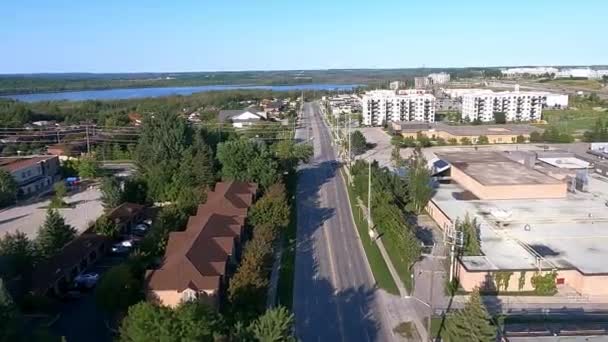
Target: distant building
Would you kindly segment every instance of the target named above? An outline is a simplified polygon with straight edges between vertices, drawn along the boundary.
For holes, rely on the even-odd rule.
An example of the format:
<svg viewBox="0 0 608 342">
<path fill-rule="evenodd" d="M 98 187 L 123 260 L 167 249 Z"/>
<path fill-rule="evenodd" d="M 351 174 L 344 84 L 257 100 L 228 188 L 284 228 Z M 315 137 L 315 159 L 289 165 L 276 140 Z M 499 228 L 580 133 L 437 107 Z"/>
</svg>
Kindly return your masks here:
<svg viewBox="0 0 608 342">
<path fill-rule="evenodd" d="M 520 76 L 530 75 L 531 76 L 539 76 L 549 74 L 557 74 L 559 70 L 553 67 L 520 67 L 518 68 L 510 68 L 501 70 L 502 75 L 509 77 Z"/>
<path fill-rule="evenodd" d="M 241 128 L 252 125 L 262 120 L 267 120 L 267 113 L 260 109 L 254 107 L 250 107 L 242 110 L 221 110 L 219 113 L 219 122 L 231 122 L 233 126 L 237 128 Z"/>
<path fill-rule="evenodd" d="M 443 72 L 439 73 L 432 73 L 428 75 L 428 77 L 432 85 L 444 84 L 448 83 L 450 80 L 450 74 Z"/>
<path fill-rule="evenodd" d="M 415 88 L 418 89 L 423 89 L 429 86 L 430 84 L 429 78 L 427 77 L 416 77 L 414 78 Z"/>
<path fill-rule="evenodd" d="M 397 90 L 404 87 L 405 85 L 405 83 L 401 81 L 394 81 L 389 83 L 389 88 L 392 90 Z"/>
<path fill-rule="evenodd" d="M 469 93 L 462 96 L 462 119 L 472 122 L 478 120 L 484 122 L 490 122 L 495 120 L 495 113 L 501 112 L 505 114 L 505 119 L 507 122 L 518 121 L 535 121 L 541 119 L 544 94 L 533 92 L 505 91 L 507 92 L 473 93 Z"/>
<path fill-rule="evenodd" d="M 381 126 L 392 121 L 406 121 L 429 122 L 434 122 L 435 118 L 435 97 L 430 94 L 399 95 L 392 91 L 386 90 L 376 90 L 365 93 L 362 97 L 361 103 L 363 118 L 363 124 L 367 126 Z"/>
<path fill-rule="evenodd" d="M 10 173 L 18 184 L 18 196 L 23 197 L 30 196 L 49 189 L 59 177 L 59 160 L 57 156 L 53 155 L 44 155 L 40 156 L 14 157 L 0 158 L 0 168 Z"/>
<path fill-rule="evenodd" d="M 467 138 L 471 143 L 476 144 L 479 136 L 487 136 L 489 144 L 505 144 L 516 143 L 518 136 L 522 136 L 526 141 L 530 139 L 530 134 L 533 132 L 543 133 L 542 129 L 530 125 L 518 124 L 490 125 L 448 125 L 440 122 L 434 123 L 393 122 L 391 125 L 392 131 L 405 137 L 417 138 L 418 134 L 422 134 L 430 138 L 440 138 L 446 140 L 455 139 L 460 143 L 462 139 Z"/>
</svg>

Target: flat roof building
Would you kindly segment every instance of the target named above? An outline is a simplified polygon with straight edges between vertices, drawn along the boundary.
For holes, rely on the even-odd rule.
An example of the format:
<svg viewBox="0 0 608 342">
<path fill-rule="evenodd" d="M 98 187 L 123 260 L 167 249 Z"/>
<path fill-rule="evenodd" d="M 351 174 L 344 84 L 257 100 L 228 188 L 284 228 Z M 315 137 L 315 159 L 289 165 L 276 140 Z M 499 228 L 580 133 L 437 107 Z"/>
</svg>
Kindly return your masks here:
<svg viewBox="0 0 608 342">
<path fill-rule="evenodd" d="M 468 139 L 471 143 L 476 144 L 479 137 L 484 136 L 488 138 L 488 143 L 493 144 L 515 143 L 520 142 L 522 136 L 525 141 L 529 140 L 530 134 L 533 132 L 543 133 L 543 130 L 534 126 L 521 124 L 483 125 L 448 125 L 440 122 L 428 123 L 393 122 L 391 126 L 394 132 L 406 137 L 416 138 L 418 134 L 423 134 L 430 138 L 440 138 L 445 140 L 456 139 L 459 144 L 464 138 Z"/>
<path fill-rule="evenodd" d="M 431 94 L 414 94 L 400 95 L 390 90 L 376 90 L 365 93 L 362 97 L 361 102 L 363 120 L 363 124 L 367 126 L 383 126 L 389 122 L 400 121 L 435 122 L 435 97 Z"/>
</svg>

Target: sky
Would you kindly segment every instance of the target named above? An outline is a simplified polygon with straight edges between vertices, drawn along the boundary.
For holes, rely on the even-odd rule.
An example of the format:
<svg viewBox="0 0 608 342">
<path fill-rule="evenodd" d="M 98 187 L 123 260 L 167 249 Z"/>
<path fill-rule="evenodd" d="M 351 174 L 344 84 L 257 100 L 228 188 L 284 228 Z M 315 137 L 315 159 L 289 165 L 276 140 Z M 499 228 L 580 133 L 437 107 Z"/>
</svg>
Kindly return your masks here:
<svg viewBox="0 0 608 342">
<path fill-rule="evenodd" d="M 608 64 L 608 0 L 460 0 L 389 1 L 321 0 L 85 0 L 0 0 L 0 73 L 77 72 L 155 72 L 319 69 L 448 67 L 487 66 Z"/>
</svg>

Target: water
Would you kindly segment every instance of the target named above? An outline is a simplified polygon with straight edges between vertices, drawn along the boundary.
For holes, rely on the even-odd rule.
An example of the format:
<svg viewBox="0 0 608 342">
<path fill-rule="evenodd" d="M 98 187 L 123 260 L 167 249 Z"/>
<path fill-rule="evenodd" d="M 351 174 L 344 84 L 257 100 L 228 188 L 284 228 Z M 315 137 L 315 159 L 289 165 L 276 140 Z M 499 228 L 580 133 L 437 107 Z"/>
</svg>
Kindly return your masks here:
<svg viewBox="0 0 608 342">
<path fill-rule="evenodd" d="M 160 97 L 176 95 L 188 96 L 200 92 L 228 90 L 247 89 L 260 89 L 276 91 L 311 90 L 351 90 L 360 85 L 352 84 L 303 84 L 299 85 L 268 86 L 226 85 L 213 85 L 186 87 L 166 87 L 144 88 L 113 89 L 99 90 L 72 91 L 68 92 L 42 93 L 7 95 L 0 97 L 9 98 L 25 102 L 55 101 L 60 100 L 77 101 L 92 100 L 112 100 L 141 98 Z"/>
</svg>

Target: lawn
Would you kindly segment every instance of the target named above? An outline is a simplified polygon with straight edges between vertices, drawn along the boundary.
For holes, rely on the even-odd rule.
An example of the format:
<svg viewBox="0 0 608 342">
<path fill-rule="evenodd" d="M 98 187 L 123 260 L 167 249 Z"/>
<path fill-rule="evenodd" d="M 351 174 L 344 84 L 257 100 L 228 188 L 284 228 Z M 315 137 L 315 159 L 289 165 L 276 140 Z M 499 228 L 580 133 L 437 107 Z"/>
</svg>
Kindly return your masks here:
<svg viewBox="0 0 608 342">
<path fill-rule="evenodd" d="M 287 191 L 291 200 L 291 205 L 290 222 L 284 235 L 283 240 L 283 252 L 281 260 L 281 266 L 278 283 L 278 302 L 291 310 L 292 306 L 295 265 L 296 234 L 297 230 L 297 207 L 295 199 L 297 188 L 297 183 L 298 175 L 297 174 L 290 174 L 287 179 L 286 184 Z"/>
<path fill-rule="evenodd" d="M 543 118 L 549 125 L 554 126 L 569 133 L 576 133 L 577 130 L 587 130 L 592 129 L 596 122 L 600 118 L 604 119 L 608 118 L 608 112 L 591 109 L 570 109 L 566 110 L 543 110 Z M 543 128 L 543 125 L 538 126 Z"/>
<path fill-rule="evenodd" d="M 552 80 L 547 80 L 541 83 L 566 86 L 575 87 L 586 88 L 592 90 L 597 90 L 603 88 L 600 82 L 596 80 L 580 79 L 554 79 Z"/>
<path fill-rule="evenodd" d="M 389 270 L 377 246 L 371 240 L 367 231 L 367 224 L 364 220 L 364 216 L 356 205 L 356 196 L 353 190 L 350 186 L 347 186 L 350 202 L 350 206 L 353 211 L 354 221 L 360 237 L 369 263 L 374 277 L 378 287 L 383 289 L 392 294 L 398 294 L 399 292 L 397 287 L 393 280 Z M 386 248 L 387 241 L 383 240 Z M 346 178 L 343 172 L 344 180 Z"/>
<path fill-rule="evenodd" d="M 382 240 L 384 244 L 386 250 L 400 278 L 408 292 L 412 290 L 411 274 L 409 268 L 407 261 L 402 257 L 403 253 L 394 239 L 384 238 Z M 409 228 L 404 227 L 405 230 Z"/>
</svg>

